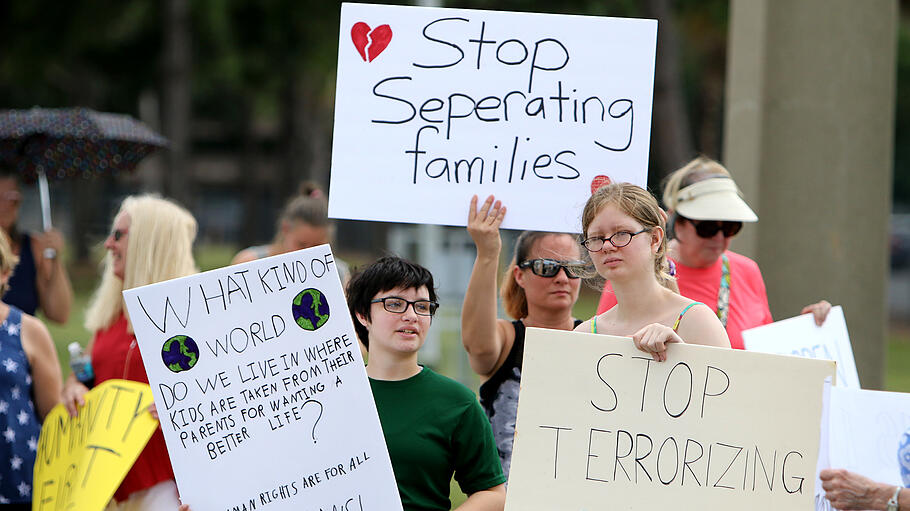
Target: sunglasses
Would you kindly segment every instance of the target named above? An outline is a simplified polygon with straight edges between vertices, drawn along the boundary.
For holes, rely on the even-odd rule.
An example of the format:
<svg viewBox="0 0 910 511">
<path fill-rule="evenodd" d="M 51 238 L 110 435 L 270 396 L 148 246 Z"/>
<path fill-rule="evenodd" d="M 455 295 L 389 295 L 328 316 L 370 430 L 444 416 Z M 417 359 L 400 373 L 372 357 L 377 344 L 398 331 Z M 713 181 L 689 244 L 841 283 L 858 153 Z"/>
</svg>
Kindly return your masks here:
<svg viewBox="0 0 910 511">
<path fill-rule="evenodd" d="M 574 273 L 578 268 L 583 267 L 585 263 L 581 261 L 560 261 L 549 259 L 539 259 L 526 260 L 520 263 L 518 267 L 524 269 L 530 268 L 533 274 L 541 277 L 550 278 L 557 276 L 560 270 L 564 270 L 567 277 L 571 279 L 576 279 L 580 277 Z"/>
<path fill-rule="evenodd" d="M 724 237 L 728 238 L 737 234 L 742 229 L 742 222 L 732 221 L 703 221 L 693 220 L 680 216 L 679 218 L 687 221 L 692 224 L 695 229 L 697 235 L 702 238 L 712 238 L 719 232 L 723 232 Z"/>
<path fill-rule="evenodd" d="M 127 230 L 116 229 L 112 231 L 111 236 L 115 242 L 118 242 L 127 235 Z"/>
</svg>

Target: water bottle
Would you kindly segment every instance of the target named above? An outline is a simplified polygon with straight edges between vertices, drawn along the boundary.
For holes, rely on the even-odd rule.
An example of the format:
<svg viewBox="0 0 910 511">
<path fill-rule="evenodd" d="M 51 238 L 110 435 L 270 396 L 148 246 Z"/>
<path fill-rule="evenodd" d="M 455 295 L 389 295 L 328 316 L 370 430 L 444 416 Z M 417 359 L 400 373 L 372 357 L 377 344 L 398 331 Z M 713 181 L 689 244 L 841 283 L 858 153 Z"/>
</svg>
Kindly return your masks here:
<svg viewBox="0 0 910 511">
<path fill-rule="evenodd" d="M 81 345 L 77 342 L 73 342 L 68 345 L 68 349 L 70 357 L 70 366 L 77 380 L 87 386 L 92 387 L 94 380 L 94 375 L 91 363 L 91 359 L 89 355 L 85 353 Z"/>
</svg>

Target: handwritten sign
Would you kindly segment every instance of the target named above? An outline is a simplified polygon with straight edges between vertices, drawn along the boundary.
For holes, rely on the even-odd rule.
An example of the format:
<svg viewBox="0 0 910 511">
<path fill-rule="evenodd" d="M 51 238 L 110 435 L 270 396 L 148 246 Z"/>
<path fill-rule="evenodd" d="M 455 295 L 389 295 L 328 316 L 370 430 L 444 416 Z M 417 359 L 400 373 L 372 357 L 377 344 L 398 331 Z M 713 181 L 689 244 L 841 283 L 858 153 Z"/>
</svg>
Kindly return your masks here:
<svg viewBox="0 0 910 511">
<path fill-rule="evenodd" d="M 84 395 L 85 403 L 76 417 L 71 417 L 62 404 L 55 407 L 45 419 L 38 443 L 33 479 L 34 494 L 33 507 L 35 511 L 77 510 L 86 511 L 101 511 L 105 507 L 154 432 L 158 423 L 147 410 L 153 401 L 151 390 L 147 384 L 122 380 L 107 380 Z"/>
<path fill-rule="evenodd" d="M 330 247 L 321 246 L 127 291 L 123 293 L 160 412 L 162 427 L 183 502 L 191 505 L 194 511 L 267 509 L 276 511 L 296 509 L 397 510 L 402 509 L 374 402 Z"/>
<path fill-rule="evenodd" d="M 824 380 L 835 372 L 833 362 L 686 345 L 670 345 L 666 362 L 656 363 L 626 338 L 528 328 L 506 511 L 601 509 L 605 502 L 618 509 L 750 509 L 803 510 L 812 506 Z"/>
<path fill-rule="evenodd" d="M 828 457 L 832 468 L 844 468 L 864 475 L 874 480 L 895 485 L 903 485 L 898 453 L 903 435 L 910 427 L 910 394 L 901 393 L 839 388 L 831 388 L 830 400 Z"/>
<path fill-rule="evenodd" d="M 744 346 L 747 350 L 786 355 L 792 355 L 818 359 L 833 360 L 837 363 L 836 385 L 842 387 L 859 389 L 861 387 L 842 307 L 836 305 L 830 311 L 823 325 L 817 327 L 811 314 L 806 314 L 743 331 Z"/>
<path fill-rule="evenodd" d="M 656 20 L 612 18 L 358 4 L 342 4 L 329 215 L 338 218 L 465 226 L 470 195 L 496 194 L 510 208 L 502 227 L 556 231 L 580 230 L 580 212 L 595 183 L 623 181 L 646 185 L 657 28 Z"/>
</svg>

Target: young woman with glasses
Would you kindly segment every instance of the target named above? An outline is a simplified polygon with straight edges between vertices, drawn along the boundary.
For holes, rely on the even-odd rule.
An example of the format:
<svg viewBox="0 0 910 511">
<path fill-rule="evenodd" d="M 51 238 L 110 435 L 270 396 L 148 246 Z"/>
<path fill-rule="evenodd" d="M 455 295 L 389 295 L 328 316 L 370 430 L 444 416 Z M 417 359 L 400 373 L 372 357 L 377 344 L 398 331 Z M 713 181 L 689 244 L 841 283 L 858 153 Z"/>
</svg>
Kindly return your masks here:
<svg viewBox="0 0 910 511">
<path fill-rule="evenodd" d="M 717 162 L 700 156 L 668 176 L 664 187 L 663 200 L 670 216 L 670 229 L 669 256 L 675 263 L 677 281 L 681 295 L 707 304 L 717 315 L 726 329 L 733 348 L 743 349 L 741 331 L 772 322 L 765 286 L 757 264 L 749 258 L 728 250 L 731 240 L 740 230 L 744 222 L 756 222 L 758 218 L 741 197 L 739 190 L 727 170 Z M 813 313 L 817 324 L 821 325 L 832 305 L 823 300 L 803 308 L 802 313 Z M 598 310 L 602 312 L 614 306 L 617 299 L 609 285 L 604 290 Z"/>
<path fill-rule="evenodd" d="M 497 319 L 497 280 L 501 247 L 499 228 L 507 209 L 490 195 L 478 210 L 478 200 L 476 196 L 471 199 L 467 229 L 478 250 L 462 309 L 462 339 L 473 370 L 484 380 L 480 388 L 481 403 L 491 422 L 504 473 L 508 476 L 517 409 L 517 403 L 524 345 L 525 328 L 529 326 L 565 330 L 570 330 L 581 322 L 572 316 L 572 309 L 578 297 L 581 282 L 571 269 L 585 266 L 580 260 L 580 248 L 574 236 L 568 234 L 526 231 L 521 234 L 516 243 L 514 257 L 505 272 L 500 290 L 505 311 L 515 320 Z"/>
<path fill-rule="evenodd" d="M 610 282 L 618 304 L 609 310 L 594 317 L 575 329 L 580 331 L 632 337 L 636 347 L 652 355 L 656 361 L 666 360 L 666 344 L 673 342 L 685 342 L 729 348 L 729 341 L 720 322 L 708 307 L 676 293 L 667 285 L 673 277 L 669 276 L 663 215 L 654 197 L 644 189 L 627 183 L 616 183 L 599 188 L 588 201 L 583 211 L 582 222 L 584 239 L 582 244 L 589 253 L 595 269 L 599 275 Z"/>
<path fill-rule="evenodd" d="M 505 501 L 504 477 L 497 456 L 490 426 L 472 391 L 463 385 L 418 364 L 418 350 L 423 344 L 438 306 L 432 274 L 423 267 L 397 257 L 383 257 L 352 278 L 347 288 L 347 301 L 358 337 L 368 350 L 369 360 L 366 368 L 404 509 L 449 511 L 451 504 L 449 498 L 450 483 L 453 477 L 469 498 L 456 510 L 502 511 Z"/>
</svg>

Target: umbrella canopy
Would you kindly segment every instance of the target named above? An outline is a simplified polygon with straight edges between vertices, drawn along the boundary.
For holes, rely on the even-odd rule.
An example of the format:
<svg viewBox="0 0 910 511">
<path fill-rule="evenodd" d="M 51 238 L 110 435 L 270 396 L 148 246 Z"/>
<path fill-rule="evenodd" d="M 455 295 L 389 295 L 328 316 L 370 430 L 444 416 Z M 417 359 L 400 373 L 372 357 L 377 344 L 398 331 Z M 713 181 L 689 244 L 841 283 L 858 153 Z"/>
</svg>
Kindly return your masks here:
<svg viewBox="0 0 910 511">
<path fill-rule="evenodd" d="M 116 174 L 133 170 L 140 160 L 158 148 L 166 146 L 167 140 L 142 123 L 127 115 L 104 113 L 85 108 L 55 109 L 32 108 L 28 110 L 0 110 L 0 160 L 18 170 L 27 181 L 33 181 L 43 173 L 49 178 L 58 180 L 73 177 L 93 177 L 105 174 Z"/>
</svg>

